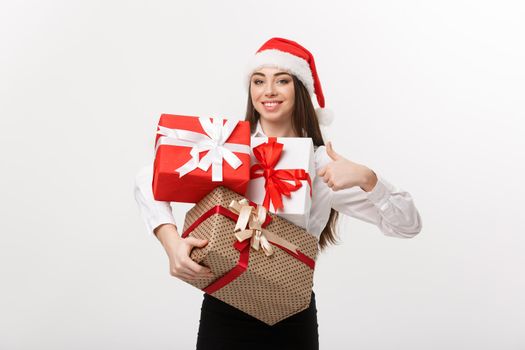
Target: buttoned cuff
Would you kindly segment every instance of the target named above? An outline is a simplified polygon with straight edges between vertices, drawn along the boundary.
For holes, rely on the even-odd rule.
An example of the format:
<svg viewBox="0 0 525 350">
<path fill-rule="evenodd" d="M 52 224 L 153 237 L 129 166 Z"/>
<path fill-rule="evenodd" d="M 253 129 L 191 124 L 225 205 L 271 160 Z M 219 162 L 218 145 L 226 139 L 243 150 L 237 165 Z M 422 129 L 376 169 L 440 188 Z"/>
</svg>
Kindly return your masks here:
<svg viewBox="0 0 525 350">
<path fill-rule="evenodd" d="M 394 186 L 389 183 L 380 175 L 375 172 L 378 180 L 374 188 L 369 192 L 364 191 L 368 199 L 378 207 L 381 208 L 383 204 L 387 201 L 391 194 L 394 190 Z"/>
<path fill-rule="evenodd" d="M 157 212 L 157 214 L 155 217 L 151 217 L 150 219 L 146 221 L 146 224 L 148 235 L 153 235 L 151 236 L 156 237 L 154 231 L 155 229 L 161 225 L 166 224 L 172 224 L 176 226 L 176 224 L 173 215 L 161 214 L 163 213 Z"/>
</svg>

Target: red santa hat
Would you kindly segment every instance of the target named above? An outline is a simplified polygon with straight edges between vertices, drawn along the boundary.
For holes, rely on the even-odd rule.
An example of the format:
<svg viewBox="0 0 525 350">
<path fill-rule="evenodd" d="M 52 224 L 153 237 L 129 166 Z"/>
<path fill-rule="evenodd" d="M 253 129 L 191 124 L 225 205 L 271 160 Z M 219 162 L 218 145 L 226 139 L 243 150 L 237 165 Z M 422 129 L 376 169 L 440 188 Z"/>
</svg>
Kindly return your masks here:
<svg viewBox="0 0 525 350">
<path fill-rule="evenodd" d="M 276 67 L 287 71 L 298 78 L 303 84 L 311 95 L 315 94 L 320 108 L 316 109 L 317 118 L 321 125 L 329 125 L 333 120 L 333 114 L 325 108 L 325 101 L 320 81 L 317 72 L 313 56 L 306 48 L 295 42 L 287 39 L 274 37 L 270 39 L 261 46 L 249 64 L 248 68 L 249 78 L 254 71 L 262 67 Z"/>
</svg>

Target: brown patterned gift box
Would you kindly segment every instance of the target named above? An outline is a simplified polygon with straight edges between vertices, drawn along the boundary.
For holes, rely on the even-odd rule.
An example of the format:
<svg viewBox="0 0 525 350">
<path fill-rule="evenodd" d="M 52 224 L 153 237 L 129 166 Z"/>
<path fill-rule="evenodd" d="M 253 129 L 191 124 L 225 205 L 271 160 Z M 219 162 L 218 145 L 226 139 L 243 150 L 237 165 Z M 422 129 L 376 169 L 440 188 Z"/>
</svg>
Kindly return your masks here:
<svg viewBox="0 0 525 350">
<path fill-rule="evenodd" d="M 224 187 L 218 187 L 199 202 L 187 213 L 182 237 L 193 236 L 200 239 L 208 239 L 208 244 L 203 248 L 194 248 L 189 256 L 196 262 L 209 267 L 215 276 L 211 278 L 202 278 L 186 282 L 268 324 L 272 325 L 307 308 L 309 304 L 313 285 L 313 275 L 318 249 L 318 240 L 303 229 L 275 215 L 266 213 L 263 207 L 254 208 L 240 195 Z M 250 215 L 243 215 L 251 211 Z M 249 223 L 244 219 L 249 218 Z"/>
</svg>

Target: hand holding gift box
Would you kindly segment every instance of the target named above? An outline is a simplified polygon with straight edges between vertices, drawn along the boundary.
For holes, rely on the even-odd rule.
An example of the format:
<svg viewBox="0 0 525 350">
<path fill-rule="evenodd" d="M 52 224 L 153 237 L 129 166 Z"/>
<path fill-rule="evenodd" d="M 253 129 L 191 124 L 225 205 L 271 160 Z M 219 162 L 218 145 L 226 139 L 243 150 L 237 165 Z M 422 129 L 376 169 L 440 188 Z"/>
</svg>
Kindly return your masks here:
<svg viewBox="0 0 525 350">
<path fill-rule="evenodd" d="M 155 200 L 196 203 L 217 186 L 226 186 L 239 193 L 244 195 L 249 179 L 249 172 L 250 158 L 249 154 L 250 136 L 249 123 L 244 121 L 224 120 L 217 118 L 212 119 L 208 118 L 163 114 L 159 121 L 156 142 L 153 182 L 153 192 Z"/>
<path fill-rule="evenodd" d="M 223 187 L 218 187 L 187 213 L 182 238 L 192 236 L 201 239 L 208 239 L 206 247 L 193 249 L 190 256 L 196 262 L 209 267 L 216 277 L 210 278 L 201 278 L 187 282 L 215 297 L 270 325 L 301 311 L 309 306 L 316 257 L 318 250 L 318 239 L 304 230 L 278 217 L 266 213 L 265 208 L 251 203 L 238 194 Z"/>
<path fill-rule="evenodd" d="M 312 184 L 315 174 L 313 144 L 311 138 L 294 138 L 288 137 L 276 138 L 252 137 L 252 155 L 251 178 L 246 194 L 247 198 L 258 204 L 264 205 L 269 211 L 278 215 L 303 228 L 307 227 L 312 197 Z"/>
</svg>

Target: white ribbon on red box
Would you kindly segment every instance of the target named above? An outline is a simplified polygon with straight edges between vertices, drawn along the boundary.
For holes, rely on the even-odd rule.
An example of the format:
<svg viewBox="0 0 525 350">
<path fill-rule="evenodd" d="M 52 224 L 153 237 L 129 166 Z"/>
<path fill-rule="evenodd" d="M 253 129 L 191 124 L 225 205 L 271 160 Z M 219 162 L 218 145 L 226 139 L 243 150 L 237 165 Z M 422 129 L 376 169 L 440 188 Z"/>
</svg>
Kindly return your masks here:
<svg viewBox="0 0 525 350">
<path fill-rule="evenodd" d="M 206 134 L 186 130 L 167 128 L 159 125 L 157 134 L 163 135 L 157 141 L 155 153 L 160 145 L 170 145 L 187 147 L 191 147 L 190 155 L 191 159 L 180 167 L 176 169 L 181 177 L 197 168 L 197 167 L 206 172 L 212 165 L 212 181 L 217 182 L 223 181 L 222 167 L 224 159 L 232 168 L 236 169 L 243 163 L 233 152 L 249 154 L 250 150 L 250 146 L 248 145 L 226 142 L 237 125 L 238 120 L 225 120 L 218 118 L 214 118 L 212 122 L 209 118 L 199 117 L 199 121 Z M 205 151 L 209 151 L 203 158 L 199 160 L 199 153 Z"/>
</svg>

